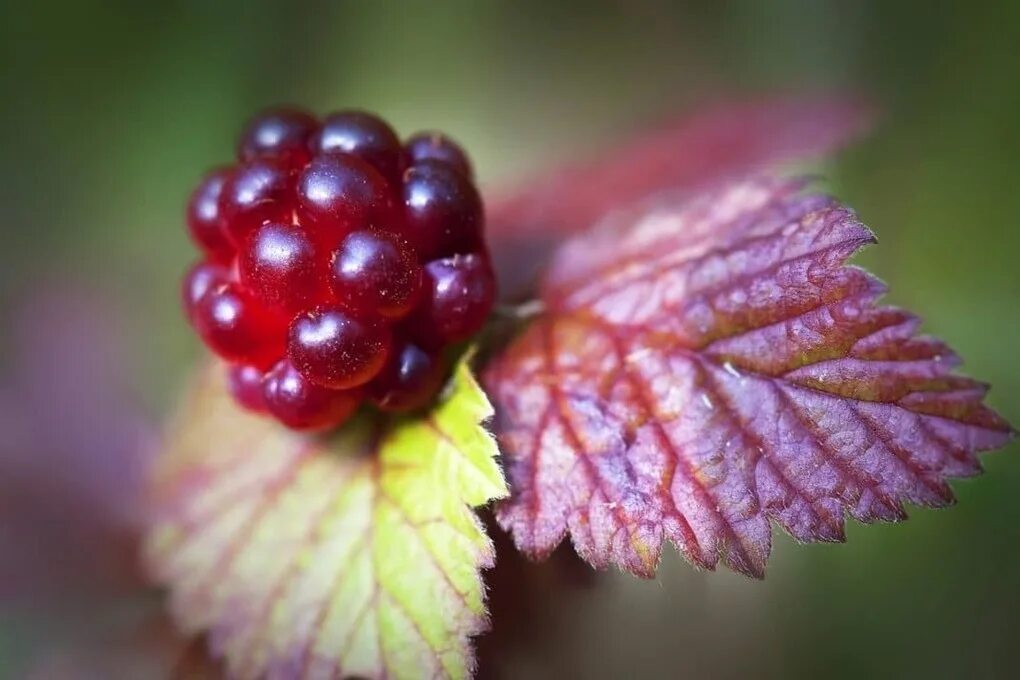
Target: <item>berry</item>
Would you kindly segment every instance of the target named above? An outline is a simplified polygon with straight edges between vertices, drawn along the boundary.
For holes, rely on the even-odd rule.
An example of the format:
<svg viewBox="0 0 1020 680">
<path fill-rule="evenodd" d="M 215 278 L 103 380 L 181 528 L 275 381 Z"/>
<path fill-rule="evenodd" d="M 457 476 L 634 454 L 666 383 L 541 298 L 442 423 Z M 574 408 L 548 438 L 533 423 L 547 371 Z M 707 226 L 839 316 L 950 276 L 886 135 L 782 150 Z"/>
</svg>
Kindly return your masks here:
<svg viewBox="0 0 1020 680">
<path fill-rule="evenodd" d="M 495 281 L 483 236 L 484 214 L 468 158 L 460 146 L 440 133 L 418 133 L 402 144 L 390 126 L 374 115 L 353 111 L 333 113 L 320 125 L 312 114 L 292 107 L 263 111 L 248 122 L 238 141 L 236 166 L 211 170 L 194 190 L 187 207 L 188 230 L 203 254 L 183 278 L 181 295 L 185 313 L 206 346 L 227 362 L 227 386 L 240 407 L 267 414 L 292 429 L 323 430 L 341 425 L 366 401 L 381 412 L 407 412 L 427 407 L 437 396 L 449 369 L 450 346 L 465 342 L 481 328 L 495 301 Z"/>
<path fill-rule="evenodd" d="M 411 343 L 405 343 L 402 347 L 395 349 L 383 370 L 369 386 L 369 393 L 373 402 L 380 410 L 390 412 L 405 412 L 419 409 L 429 404 L 442 385 L 444 374 L 444 367 L 438 356 L 430 354 Z"/>
<path fill-rule="evenodd" d="M 422 271 L 415 254 L 404 240 L 393 234 L 364 230 L 353 232 L 345 237 L 333 258 L 330 273 L 333 292 L 346 308 L 364 317 L 374 313 L 386 318 L 395 319 L 405 316 L 411 311 L 421 289 Z"/>
<path fill-rule="evenodd" d="M 442 162 L 427 160 L 410 167 L 404 174 L 403 194 L 405 234 L 418 251 L 423 260 L 475 252 L 481 243 L 483 223 L 481 199 L 469 178 Z"/>
<path fill-rule="evenodd" d="M 201 261 L 190 267 L 183 280 L 181 293 L 183 306 L 188 319 L 193 321 L 196 305 L 209 290 L 227 282 L 230 277 L 229 271 L 221 265 Z"/>
<path fill-rule="evenodd" d="M 309 139 L 315 132 L 318 126 L 316 119 L 308 113 L 294 108 L 279 108 L 266 111 L 249 121 L 240 139 L 237 153 L 239 161 L 246 162 L 261 158 L 276 159 L 291 167 L 300 167 L 307 163 L 310 158 Z"/>
<path fill-rule="evenodd" d="M 372 166 L 358 157 L 341 154 L 316 158 L 300 174 L 297 184 L 297 214 L 302 225 L 318 232 L 322 242 L 336 244 L 346 233 L 374 225 L 381 226 L 389 221 L 392 208 L 387 182 Z"/>
<path fill-rule="evenodd" d="M 379 373 L 385 363 L 392 341 L 390 330 L 381 324 L 357 319 L 345 310 L 323 307 L 297 316 L 290 328 L 287 352 L 290 359 L 306 378 L 321 386 L 336 389 L 347 389 L 367 383 Z"/>
<path fill-rule="evenodd" d="M 495 298 L 495 277 L 487 257 L 478 253 L 464 256 L 460 255 L 431 262 L 425 266 L 425 298 L 419 310 L 420 317 L 416 318 L 415 328 L 418 339 L 429 346 L 443 345 L 467 340 L 481 329 L 492 308 Z"/>
<path fill-rule="evenodd" d="M 445 163 L 459 172 L 467 178 L 471 178 L 473 174 L 470 162 L 462 148 L 455 142 L 441 133 L 435 132 L 420 132 L 409 138 L 405 144 L 405 150 L 411 165 L 430 160 Z"/>
<path fill-rule="evenodd" d="M 214 261 L 228 263 L 234 254 L 234 248 L 227 236 L 218 203 L 224 186 L 229 176 L 229 169 L 221 168 L 212 171 L 205 176 L 191 196 L 187 208 L 187 222 L 190 234 L 195 243 Z"/>
<path fill-rule="evenodd" d="M 401 172 L 403 151 L 397 135 L 387 123 L 374 115 L 357 111 L 344 111 L 327 116 L 319 132 L 312 140 L 312 149 L 315 154 L 334 153 L 340 152 L 357 156 L 372 165 L 390 182 L 398 180 Z"/>
<path fill-rule="evenodd" d="M 290 428 L 304 430 L 321 430 L 337 427 L 352 416 L 357 409 L 360 401 L 356 392 L 332 390 L 313 384 L 287 360 L 281 360 L 266 376 L 263 382 L 263 396 L 267 411 Z"/>
<path fill-rule="evenodd" d="M 229 238 L 237 246 L 242 245 L 249 234 L 264 223 L 272 221 L 289 222 L 292 211 L 291 201 L 292 185 L 289 171 L 280 162 L 269 160 L 256 160 L 238 168 L 229 180 L 224 185 L 219 204 Z"/>
<path fill-rule="evenodd" d="M 215 352 L 228 361 L 247 362 L 262 366 L 270 364 L 282 354 L 283 334 L 279 320 L 262 308 L 237 283 L 226 283 L 211 289 L 202 296 L 195 307 L 193 319 L 196 328 L 207 345 Z"/>
<path fill-rule="evenodd" d="M 239 252 L 239 280 L 262 302 L 272 308 L 295 312 L 312 305 L 320 298 L 324 288 L 323 265 L 312 241 L 305 230 L 298 226 L 278 223 L 268 223 L 256 229 Z"/>
<path fill-rule="evenodd" d="M 247 364 L 232 364 L 228 370 L 228 388 L 237 402 L 247 409 L 256 412 L 262 412 L 266 410 L 266 405 L 263 392 L 263 386 L 264 372 L 255 366 Z"/>
</svg>

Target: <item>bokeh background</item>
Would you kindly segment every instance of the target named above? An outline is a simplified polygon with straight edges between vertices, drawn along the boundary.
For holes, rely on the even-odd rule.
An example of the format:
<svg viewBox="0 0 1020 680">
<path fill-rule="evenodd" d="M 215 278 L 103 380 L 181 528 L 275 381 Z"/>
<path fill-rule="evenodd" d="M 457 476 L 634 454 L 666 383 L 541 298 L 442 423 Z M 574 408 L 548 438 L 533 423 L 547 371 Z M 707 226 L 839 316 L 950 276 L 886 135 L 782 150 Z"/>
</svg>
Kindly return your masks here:
<svg viewBox="0 0 1020 680">
<path fill-rule="evenodd" d="M 43 370 L 92 360 L 80 331 L 99 317 L 116 344 L 112 359 L 131 398 L 113 414 L 157 422 L 200 350 L 178 315 L 177 279 L 194 254 L 182 228 L 182 203 L 200 171 L 229 157 L 241 120 L 267 103 L 292 102 L 320 111 L 353 105 L 379 111 L 404 132 L 433 127 L 451 131 L 472 151 L 482 183 L 489 188 L 669 115 L 727 96 L 824 90 L 866 93 L 884 110 L 875 133 L 824 166 L 827 187 L 856 208 L 882 241 L 859 259 L 891 284 L 891 300 L 923 314 L 927 330 L 946 338 L 966 359 L 968 372 L 995 385 L 989 401 L 1015 423 L 1020 422 L 1020 153 L 1020 3 L 731 1 L 693 6 L 653 0 L 566 2 L 527 1 L 187 2 L 68 2 L 4 2 L 0 7 L 0 363 L 4 430 L 39 421 L 33 430 L 95 438 L 98 430 L 37 398 L 32 409 L 18 408 L 21 392 L 90 394 L 91 372 Z M 523 572 L 528 584 L 525 623 L 494 621 L 501 645 L 485 647 L 488 672 L 501 677 L 1007 677 L 1016 667 L 1020 598 L 1020 446 L 985 457 L 987 475 L 954 484 L 961 502 L 949 511 L 914 510 L 905 524 L 849 528 L 847 545 L 803 547 L 780 535 L 764 583 L 727 573 L 697 574 L 670 551 L 656 580 L 644 583 L 616 573 L 584 578 L 564 559 Z M 16 677 L 33 656 L 71 633 L 29 606 L 0 603 L 0 677 Z M 24 347 L 61 353 L 44 369 L 27 372 Z M 30 436 L 16 441 L 22 456 L 44 456 L 47 449 Z M 51 304 L 54 297 L 96 305 L 94 316 L 76 304 Z"/>
</svg>

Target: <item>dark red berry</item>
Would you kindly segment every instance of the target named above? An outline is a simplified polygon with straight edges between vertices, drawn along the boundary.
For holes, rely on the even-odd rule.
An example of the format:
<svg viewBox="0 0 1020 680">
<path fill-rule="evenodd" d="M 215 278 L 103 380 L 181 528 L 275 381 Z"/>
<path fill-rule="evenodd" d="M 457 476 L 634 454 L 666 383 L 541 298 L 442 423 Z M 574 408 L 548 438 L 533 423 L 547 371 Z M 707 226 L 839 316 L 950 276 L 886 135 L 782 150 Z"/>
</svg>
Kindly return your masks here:
<svg viewBox="0 0 1020 680">
<path fill-rule="evenodd" d="M 403 150 L 395 132 L 386 122 L 371 114 L 358 111 L 343 111 L 327 116 L 318 134 L 313 138 L 312 149 L 315 154 L 340 152 L 354 155 L 368 162 L 390 181 L 394 182 L 399 178 L 402 167 Z"/>
<path fill-rule="evenodd" d="M 225 183 L 229 176 L 229 169 L 221 168 L 208 173 L 191 195 L 187 209 L 187 222 L 191 236 L 196 244 L 213 260 L 227 264 L 234 255 L 234 247 L 227 236 L 224 223 L 219 207 L 219 200 Z"/>
<path fill-rule="evenodd" d="M 481 329 L 493 306 L 496 292 L 494 274 L 487 257 L 480 254 L 456 256 L 430 262 L 425 267 L 425 292 L 421 307 L 409 323 L 416 337 L 430 347 L 465 341 Z"/>
<path fill-rule="evenodd" d="M 258 367 L 247 364 L 232 364 L 228 370 L 228 386 L 232 395 L 239 404 L 251 411 L 262 412 L 266 410 L 266 406 L 263 391 L 263 384 L 264 372 Z"/>
<path fill-rule="evenodd" d="M 294 429 L 329 429 L 347 421 L 365 399 L 384 412 L 404 412 L 426 407 L 436 398 L 448 369 L 445 357 L 449 346 L 469 339 L 481 328 L 494 303 L 496 285 L 483 238 L 484 217 L 469 158 L 458 144 L 439 133 L 418 133 L 402 145 L 391 127 L 373 114 L 351 111 L 331 114 L 321 126 L 309 112 L 279 107 L 259 114 L 247 124 L 238 142 L 239 166 L 211 171 L 192 195 L 187 210 L 188 227 L 204 258 L 186 273 L 181 293 L 185 311 L 205 344 L 228 362 L 228 384 L 236 402 L 249 410 L 266 412 Z"/>
<path fill-rule="evenodd" d="M 466 177 L 471 178 L 473 173 L 470 162 L 466 154 L 458 144 L 448 137 L 439 132 L 420 132 L 409 138 L 404 145 L 410 164 L 413 165 L 426 160 L 432 160 L 444 163 L 455 169 Z"/>
<path fill-rule="evenodd" d="M 409 168 L 404 174 L 403 193 L 405 233 L 423 261 L 459 254 L 469 253 L 478 249 L 482 238 L 483 220 L 481 199 L 473 184 L 467 177 L 446 164 L 438 161 L 424 161 Z"/>
<path fill-rule="evenodd" d="M 337 427 L 351 417 L 358 408 L 360 396 L 357 392 L 332 390 L 318 386 L 309 381 L 288 360 L 281 360 L 266 376 L 263 383 L 263 395 L 267 410 L 279 420 L 289 427 L 304 430 L 322 430 Z"/>
<path fill-rule="evenodd" d="M 193 320 L 197 330 L 207 345 L 220 356 L 230 361 L 251 363 L 260 366 L 267 366 L 282 355 L 285 332 L 279 319 L 265 310 L 236 283 L 228 283 L 209 290 L 198 302 L 195 308 Z"/>
<path fill-rule="evenodd" d="M 315 118 L 307 112 L 292 108 L 276 108 L 264 112 L 249 121 L 240 139 L 238 147 L 238 157 L 241 162 L 248 162 L 260 158 L 276 159 L 292 167 L 303 166 L 310 158 L 309 139 L 316 131 L 318 124 Z"/>
<path fill-rule="evenodd" d="M 381 410 L 389 412 L 403 412 L 415 410 L 428 405 L 436 395 L 442 385 L 444 376 L 444 365 L 437 355 L 429 353 L 410 343 L 405 343 L 401 348 L 395 348 L 383 371 L 369 385 L 368 390 L 374 404 Z"/>
<path fill-rule="evenodd" d="M 278 309 L 294 312 L 321 302 L 325 289 L 324 259 L 317 254 L 316 247 L 305 230 L 298 226 L 278 223 L 269 223 L 258 228 L 249 238 L 239 254 L 239 271 L 241 283 L 266 305 Z"/>
<path fill-rule="evenodd" d="M 340 154 L 315 158 L 298 177 L 297 192 L 297 213 L 302 225 L 317 232 L 327 242 L 331 239 L 334 247 L 344 235 L 352 231 L 373 226 L 385 229 L 392 216 L 392 203 L 385 179 L 371 165 L 354 156 Z"/>
<path fill-rule="evenodd" d="M 414 252 L 404 240 L 396 235 L 376 231 L 360 230 L 347 235 L 334 255 L 330 273 L 333 292 L 345 307 L 362 317 L 375 314 L 392 320 L 405 316 L 412 310 L 422 287 L 422 270 Z"/>
<path fill-rule="evenodd" d="M 385 363 L 392 341 L 391 333 L 384 325 L 358 319 L 345 310 L 334 308 L 320 308 L 300 315 L 291 324 L 288 343 L 288 355 L 293 364 L 311 381 L 321 386 L 336 389 L 347 389 L 365 384 L 377 375 Z"/>
<path fill-rule="evenodd" d="M 219 205 L 226 227 L 226 232 L 234 244 L 240 247 L 250 233 L 266 222 L 289 222 L 292 211 L 292 179 L 289 171 L 277 161 L 267 160 L 256 160 L 238 168 L 224 186 Z"/>
<path fill-rule="evenodd" d="M 183 306 L 188 319 L 194 319 L 194 311 L 198 303 L 209 290 L 227 282 L 230 277 L 230 273 L 226 267 L 204 261 L 200 261 L 194 264 L 188 271 L 183 279 L 181 293 Z"/>
</svg>

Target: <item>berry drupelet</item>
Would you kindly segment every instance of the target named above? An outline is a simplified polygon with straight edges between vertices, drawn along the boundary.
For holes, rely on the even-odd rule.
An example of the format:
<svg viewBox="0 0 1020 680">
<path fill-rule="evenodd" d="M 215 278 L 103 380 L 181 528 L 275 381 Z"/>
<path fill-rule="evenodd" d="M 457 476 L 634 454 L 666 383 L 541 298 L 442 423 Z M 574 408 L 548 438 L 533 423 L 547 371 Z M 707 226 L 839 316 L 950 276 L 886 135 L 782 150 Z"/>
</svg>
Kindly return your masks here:
<svg viewBox="0 0 1020 680">
<path fill-rule="evenodd" d="M 495 280 L 484 238 L 482 202 L 474 183 L 470 161 L 461 146 L 438 132 L 418 133 L 403 142 L 384 120 L 361 111 L 334 112 L 321 121 L 299 109 L 277 107 L 251 119 L 239 138 L 236 165 L 214 169 L 201 179 L 187 206 L 187 226 L 203 257 L 183 277 L 182 296 L 187 317 L 207 346 L 228 362 L 228 385 L 237 403 L 250 410 L 270 415 L 292 429 L 325 430 L 340 426 L 365 403 L 385 412 L 405 412 L 425 408 L 438 396 L 447 374 L 446 349 L 470 339 L 480 330 L 495 303 Z"/>
</svg>

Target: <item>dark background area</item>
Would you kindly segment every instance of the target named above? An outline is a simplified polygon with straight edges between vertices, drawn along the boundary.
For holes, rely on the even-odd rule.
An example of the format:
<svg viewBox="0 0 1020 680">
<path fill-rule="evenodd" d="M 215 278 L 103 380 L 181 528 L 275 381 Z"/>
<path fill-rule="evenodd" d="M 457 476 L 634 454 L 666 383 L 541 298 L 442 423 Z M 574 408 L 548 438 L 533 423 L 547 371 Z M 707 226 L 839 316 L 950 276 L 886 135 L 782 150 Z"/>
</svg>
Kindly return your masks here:
<svg viewBox="0 0 1020 680">
<path fill-rule="evenodd" d="M 1020 4 L 999 2 L 733 2 L 688 6 L 664 2 L 366 2 L 81 3 L 7 1 L 0 9 L 0 201 L 3 211 L 0 292 L 0 350 L 9 350 L 13 309 L 42 289 L 89 289 L 123 318 L 124 361 L 149 414 L 163 414 L 199 348 L 178 314 L 177 279 L 194 254 L 181 224 L 184 199 L 202 170 L 229 157 L 242 120 L 264 105 L 290 101 L 318 111 L 353 106 L 379 111 L 403 133 L 427 127 L 448 130 L 471 150 L 483 186 L 494 187 L 627 131 L 724 96 L 845 90 L 870 95 L 885 113 L 876 132 L 823 167 L 827 187 L 857 209 L 882 242 L 859 259 L 891 285 L 890 299 L 923 315 L 926 331 L 942 336 L 967 359 L 966 371 L 995 385 L 989 401 L 1014 423 L 1020 422 L 1020 114 Z M 797 677 L 823 674 L 832 677 L 1007 677 L 1014 667 L 1020 610 L 1020 452 L 1016 444 L 986 458 L 987 475 L 955 484 L 961 503 L 950 511 L 913 510 L 908 523 L 869 527 L 850 524 L 848 545 L 801 547 L 779 535 L 766 581 L 756 583 L 730 573 L 698 574 L 670 551 L 655 582 L 608 572 L 580 589 L 535 572 L 529 628 L 497 657 L 508 677 Z M 47 634 L 0 613 L 0 676 Z M 1 351 L 0 370 L 11 371 L 9 351 Z"/>
</svg>

